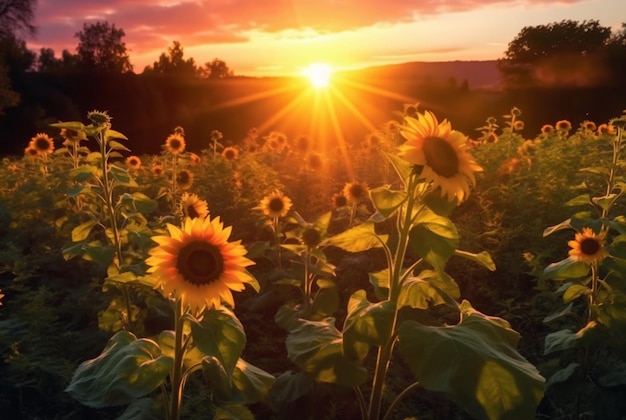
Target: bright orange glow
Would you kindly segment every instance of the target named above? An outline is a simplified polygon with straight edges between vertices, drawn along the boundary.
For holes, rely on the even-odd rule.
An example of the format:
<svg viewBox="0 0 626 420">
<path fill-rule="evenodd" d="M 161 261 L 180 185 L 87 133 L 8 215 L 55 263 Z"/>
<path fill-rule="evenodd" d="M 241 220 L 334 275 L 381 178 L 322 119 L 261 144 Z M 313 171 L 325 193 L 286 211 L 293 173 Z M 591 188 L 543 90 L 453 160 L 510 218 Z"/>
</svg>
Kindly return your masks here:
<svg viewBox="0 0 626 420">
<path fill-rule="evenodd" d="M 314 63 L 310 65 L 302 71 L 303 75 L 308 78 L 313 86 L 318 89 L 324 88 L 328 86 L 330 82 L 332 74 L 332 69 L 330 65 L 326 63 Z"/>
</svg>

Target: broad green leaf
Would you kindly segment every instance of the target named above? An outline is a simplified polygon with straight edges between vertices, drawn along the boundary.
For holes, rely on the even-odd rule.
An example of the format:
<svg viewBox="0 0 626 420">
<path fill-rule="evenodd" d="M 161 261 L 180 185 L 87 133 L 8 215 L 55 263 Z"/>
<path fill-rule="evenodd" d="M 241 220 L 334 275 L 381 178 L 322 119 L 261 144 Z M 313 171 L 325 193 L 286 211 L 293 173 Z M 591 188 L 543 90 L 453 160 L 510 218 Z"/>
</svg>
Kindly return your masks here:
<svg viewBox="0 0 626 420">
<path fill-rule="evenodd" d="M 448 218 L 438 215 L 428 208 L 423 208 L 416 219 L 410 232 L 409 241 L 410 246 L 425 260 L 433 266 L 437 271 L 443 271 L 447 261 L 454 252 L 458 246 L 459 239 L 457 230 L 455 226 Z"/>
<path fill-rule="evenodd" d="M 114 139 L 112 138 L 119 139 L 128 140 L 128 139 L 125 135 L 118 131 L 111 129 L 107 129 L 105 133 L 105 136 L 107 140 L 110 139 Z"/>
<path fill-rule="evenodd" d="M 472 253 L 465 251 L 457 250 L 454 251 L 454 255 L 465 258 L 478 263 L 484 267 L 491 271 L 496 271 L 496 266 L 491 256 L 488 252 L 484 251 L 477 254 Z"/>
<path fill-rule="evenodd" d="M 84 251 L 83 258 L 86 260 L 95 262 L 103 266 L 108 266 L 112 262 L 115 255 L 115 249 L 111 246 L 103 246 L 100 241 L 93 241 L 83 246 Z"/>
<path fill-rule="evenodd" d="M 134 206 L 137 211 L 145 215 L 148 215 L 154 211 L 158 206 L 158 202 L 152 199 L 146 195 L 140 192 L 133 192 L 131 196 L 132 196 Z"/>
<path fill-rule="evenodd" d="M 91 177 L 96 175 L 98 170 L 95 166 L 89 165 L 83 165 L 71 170 L 69 174 L 72 180 L 79 182 L 83 182 L 87 181 Z"/>
<path fill-rule="evenodd" d="M 124 300 L 120 297 L 115 297 L 110 302 L 107 308 L 98 312 L 98 325 L 101 330 L 112 333 L 122 330 L 124 323 L 123 321 L 126 316 L 127 309 Z M 134 320 L 140 309 L 134 305 L 131 305 L 131 309 Z"/>
<path fill-rule="evenodd" d="M 446 196 L 442 196 L 441 192 L 438 188 L 437 190 L 431 190 L 424 196 L 422 201 L 425 205 L 436 213 L 443 216 L 449 216 L 454 209 L 459 205 L 458 200 L 455 196 L 453 200 L 449 200 Z"/>
<path fill-rule="evenodd" d="M 598 206 L 605 211 L 609 211 L 613 206 L 615 202 L 618 197 L 618 194 L 608 194 L 608 195 L 600 197 L 596 197 L 592 198 L 592 202 Z"/>
<path fill-rule="evenodd" d="M 128 152 L 130 152 L 130 149 L 124 145 L 114 140 L 110 140 L 107 144 L 110 149 L 113 150 L 120 150 Z"/>
<path fill-rule="evenodd" d="M 549 316 L 545 317 L 543 321 L 544 323 L 548 323 L 554 320 L 573 314 L 572 310 L 573 306 L 573 302 L 570 302 L 567 306 Z"/>
<path fill-rule="evenodd" d="M 394 313 L 395 313 L 395 304 L 389 300 L 376 303 L 370 303 L 367 299 L 365 290 L 359 290 L 352 294 L 349 300 L 347 309 L 348 313 L 345 320 L 343 330 L 343 351 L 347 358 L 360 361 L 364 360 L 368 353 L 371 346 L 383 345 L 390 337 Z"/>
<path fill-rule="evenodd" d="M 50 126 L 55 127 L 61 129 L 65 129 L 79 131 L 85 131 L 85 127 L 83 123 L 75 121 L 70 121 L 68 122 L 51 123 Z"/>
<path fill-rule="evenodd" d="M 137 280 L 137 276 L 135 273 L 128 271 L 121 273 L 115 275 L 109 276 L 104 280 L 107 282 L 113 282 L 120 283 L 124 284 L 131 283 Z"/>
<path fill-rule="evenodd" d="M 563 295 L 563 299 L 564 303 L 568 303 L 572 301 L 581 296 L 590 294 L 590 289 L 583 285 L 577 284 L 573 284 L 567 288 Z"/>
<path fill-rule="evenodd" d="M 74 187 L 69 188 L 67 192 L 67 196 L 68 198 L 72 198 L 78 196 L 85 191 L 89 190 L 89 186 L 79 185 Z"/>
<path fill-rule="evenodd" d="M 546 237 L 555 232 L 562 230 L 569 229 L 573 229 L 572 225 L 571 224 L 571 219 L 568 219 L 556 225 L 551 226 L 545 229 L 543 233 L 543 237 Z"/>
<path fill-rule="evenodd" d="M 341 333 L 333 325 L 334 319 L 329 317 L 326 321 L 318 321 L 300 320 L 287 337 L 286 344 L 289 359 L 298 365 L 302 371 L 309 373 L 315 379 L 321 382 L 328 382 L 346 386 L 357 386 L 362 384 L 369 378 L 366 369 L 348 360 L 343 357 Z"/>
<path fill-rule="evenodd" d="M 566 382 L 573 374 L 575 374 L 580 366 L 580 364 L 575 362 L 571 362 L 568 366 L 564 368 L 559 370 L 550 376 L 546 382 L 546 386 L 549 387 L 556 383 Z"/>
<path fill-rule="evenodd" d="M 557 280 L 564 279 L 580 278 L 588 275 L 591 267 L 587 264 L 579 261 L 572 256 L 555 263 L 552 263 L 545 268 L 543 273 L 546 278 L 557 279 Z"/>
<path fill-rule="evenodd" d="M 616 360 L 611 362 L 610 370 L 602 375 L 598 377 L 598 382 L 601 386 L 606 387 L 611 387 L 615 386 L 626 385 L 626 363 L 620 360 Z"/>
<path fill-rule="evenodd" d="M 73 229 L 71 234 L 73 242 L 80 242 L 88 238 L 89 235 L 93 228 L 98 224 L 98 220 L 90 220 L 77 226 Z"/>
<path fill-rule="evenodd" d="M 269 393 L 269 404 L 275 412 L 279 412 L 285 407 L 312 391 L 315 384 L 311 376 L 301 372 L 292 373 L 291 371 L 287 371 L 277 377 Z"/>
<path fill-rule="evenodd" d="M 116 420 L 162 420 L 164 409 L 163 403 L 161 398 L 144 397 L 132 402 Z"/>
<path fill-rule="evenodd" d="M 194 345 L 202 352 L 206 355 L 217 357 L 223 365 L 227 372 L 232 372 L 246 344 L 246 336 L 242 325 L 233 312 L 223 307 L 219 309 L 212 309 L 205 312 L 201 321 L 190 319 L 191 330 Z"/>
<path fill-rule="evenodd" d="M 427 309 L 436 305 L 445 304 L 454 308 L 458 308 L 458 304 L 454 298 L 429 281 L 416 277 L 408 277 L 404 283 L 400 292 L 398 300 L 398 309 L 407 306 L 416 309 Z"/>
<path fill-rule="evenodd" d="M 472 309 L 466 301 L 461 305 L 464 313 L 461 322 L 457 325 L 449 327 L 426 326 L 413 321 L 405 321 L 399 328 L 399 350 L 408 363 L 417 380 L 428 390 L 444 393 L 451 399 L 477 419 L 517 419 L 524 420 L 534 418 L 537 407 L 543 396 L 544 390 L 544 379 L 533 365 L 521 356 L 515 348 L 519 340 L 519 335 L 503 319 L 486 316 Z"/>
<path fill-rule="evenodd" d="M 234 370 L 232 374 L 233 392 L 233 400 L 246 404 L 250 404 L 266 400 L 270 390 L 275 380 L 274 376 L 240 358 L 237 362 Z"/>
<path fill-rule="evenodd" d="M 451 278 L 447 273 L 430 270 L 424 270 L 417 275 L 421 279 L 427 281 L 444 295 L 446 295 L 454 299 L 459 299 L 461 294 L 459 286 L 454 279 Z M 454 303 L 453 307 L 458 307 L 458 303 Z M 445 298 L 449 305 L 449 298 Z"/>
<path fill-rule="evenodd" d="M 372 223 L 364 223 L 326 239 L 321 243 L 324 245 L 330 245 L 335 246 L 349 252 L 356 252 L 365 251 L 374 248 L 381 248 L 383 243 L 387 242 L 388 235 L 380 235 L 375 232 L 375 225 Z"/>
<path fill-rule="evenodd" d="M 368 275 L 370 283 L 374 286 L 374 291 L 378 299 L 382 301 L 388 299 L 389 291 L 389 279 L 390 271 L 388 268 L 381 271 L 373 273 L 369 273 Z"/>
<path fill-rule="evenodd" d="M 82 362 L 76 370 L 66 391 L 74 398 L 84 405 L 96 408 L 125 405 L 152 392 L 162 384 L 169 373 L 173 362 L 171 358 L 161 355 L 161 349 L 154 341 L 147 339 L 137 339 L 133 334 L 126 331 L 119 331 L 110 339 L 102 353 L 97 358 Z"/>
<path fill-rule="evenodd" d="M 128 185 L 130 184 L 132 179 L 127 170 L 122 168 L 117 167 L 112 165 L 109 170 L 112 176 L 118 184 L 123 185 Z"/>
<path fill-rule="evenodd" d="M 591 204 L 590 194 L 582 194 L 566 202 L 565 205 L 571 207 L 587 205 Z"/>
<path fill-rule="evenodd" d="M 322 288 L 314 296 L 312 308 L 312 317 L 315 319 L 322 319 L 332 315 L 334 313 L 339 309 L 339 294 L 336 287 L 332 287 L 328 288 Z"/>
<path fill-rule="evenodd" d="M 577 342 L 581 337 L 572 331 L 568 329 L 564 329 L 549 334 L 545 337 L 544 350 L 544 355 L 559 351 L 575 348 L 577 344 Z"/>
<path fill-rule="evenodd" d="M 395 191 L 385 187 L 379 187 L 370 190 L 370 196 L 373 204 L 377 211 L 386 218 L 392 215 L 405 201 L 407 197 L 406 192 L 402 191 Z"/>
</svg>

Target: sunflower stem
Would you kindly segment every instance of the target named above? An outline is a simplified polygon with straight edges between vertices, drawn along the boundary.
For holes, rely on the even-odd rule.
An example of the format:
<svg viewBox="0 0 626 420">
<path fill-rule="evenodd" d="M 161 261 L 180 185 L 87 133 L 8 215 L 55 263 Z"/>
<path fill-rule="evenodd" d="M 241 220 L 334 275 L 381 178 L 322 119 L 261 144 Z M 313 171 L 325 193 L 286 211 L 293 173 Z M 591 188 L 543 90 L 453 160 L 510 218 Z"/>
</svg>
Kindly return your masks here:
<svg viewBox="0 0 626 420">
<path fill-rule="evenodd" d="M 182 398 L 182 380 L 183 356 L 184 352 L 183 343 L 183 330 L 185 318 L 184 319 L 182 298 L 178 297 L 177 296 L 175 304 L 175 330 L 174 353 L 174 361 L 171 374 L 171 392 L 169 412 L 169 420 L 179 420 L 180 412 L 179 414 Z"/>
</svg>

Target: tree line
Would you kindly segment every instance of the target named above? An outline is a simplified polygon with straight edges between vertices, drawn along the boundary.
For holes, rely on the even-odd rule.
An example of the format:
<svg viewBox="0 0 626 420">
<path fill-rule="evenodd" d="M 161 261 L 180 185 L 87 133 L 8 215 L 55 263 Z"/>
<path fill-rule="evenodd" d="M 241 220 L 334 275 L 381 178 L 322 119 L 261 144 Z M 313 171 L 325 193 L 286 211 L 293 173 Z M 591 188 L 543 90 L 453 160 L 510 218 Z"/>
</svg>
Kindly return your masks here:
<svg viewBox="0 0 626 420">
<path fill-rule="evenodd" d="M 124 39 L 125 31 L 106 21 L 84 23 L 82 29 L 75 34 L 77 45 L 75 52 L 64 50 L 58 58 L 52 48 L 42 48 L 37 52 L 28 49 L 25 40 L 36 32 L 33 0 L 0 1 L 0 135 L 5 141 L 0 143 L 0 154 L 19 154 L 27 140 L 37 132 L 51 132 L 48 124 L 62 120 L 83 120 L 86 112 L 96 109 L 109 110 L 118 129 L 139 142 L 137 153 L 159 151 L 157 146 L 176 125 L 186 125 L 186 132 L 201 139 L 214 129 L 222 130 L 236 142 L 257 122 L 268 118 L 293 98 L 293 92 L 284 92 L 282 96 L 228 109 L 219 105 L 246 96 L 263 97 L 263 92 L 281 89 L 285 81 L 237 76 L 219 57 L 200 65 L 192 58 L 185 57 L 182 44 L 175 40 L 153 63 L 137 73 L 131 63 Z M 595 112 L 599 118 L 613 117 L 626 88 L 626 24 L 616 31 L 593 20 L 580 22 L 564 20 L 544 25 L 524 27 L 509 44 L 498 64 L 504 87 L 502 92 L 485 93 L 462 86 L 428 83 L 423 80 L 395 81 L 396 85 L 380 86 L 388 91 L 398 87 L 404 95 L 423 99 L 443 110 L 469 134 L 489 115 L 499 115 L 512 106 L 538 107 L 547 103 L 555 104 L 554 108 L 542 110 L 543 122 L 568 117 L 567 112 L 573 114 Z M 403 107 L 401 103 L 386 103 L 390 113 Z M 591 102 L 587 99 L 600 96 L 604 100 Z"/>
</svg>

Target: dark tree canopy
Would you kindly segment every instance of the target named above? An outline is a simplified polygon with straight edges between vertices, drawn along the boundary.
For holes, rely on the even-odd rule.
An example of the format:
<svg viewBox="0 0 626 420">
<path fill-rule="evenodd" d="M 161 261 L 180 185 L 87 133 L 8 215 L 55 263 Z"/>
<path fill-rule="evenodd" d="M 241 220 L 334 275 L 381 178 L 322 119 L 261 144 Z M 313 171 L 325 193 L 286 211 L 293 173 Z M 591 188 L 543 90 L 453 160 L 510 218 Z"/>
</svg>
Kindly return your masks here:
<svg viewBox="0 0 626 420">
<path fill-rule="evenodd" d="M 152 73 L 162 75 L 179 76 L 194 77 L 197 69 L 193 58 L 185 60 L 184 58 L 184 50 L 179 41 L 173 41 L 172 46 L 168 48 L 167 54 L 163 52 L 159 57 L 158 61 L 154 62 L 152 67 L 148 65 L 143 71 L 148 74 Z"/>
<path fill-rule="evenodd" d="M 200 77 L 210 79 L 221 79 L 231 77 L 233 76 L 233 72 L 227 65 L 224 61 L 216 58 L 209 62 L 205 63 L 198 71 Z"/>
<path fill-rule="evenodd" d="M 121 41 L 125 34 L 123 29 L 117 29 L 114 24 L 110 24 L 105 21 L 90 24 L 85 23 L 82 30 L 74 35 L 80 40 L 77 49 L 78 60 L 81 67 L 91 71 L 98 71 L 112 73 L 121 73 L 132 72 L 133 68 L 130 62 L 125 43 Z"/>
<path fill-rule="evenodd" d="M 35 34 L 36 28 L 32 23 L 34 16 L 36 1 L 32 0 L 0 0 L 0 37 L 4 37 L 10 34 L 17 35 L 24 35 L 29 36 Z"/>
<path fill-rule="evenodd" d="M 612 39 L 611 28 L 601 26 L 598 21 L 592 20 L 580 22 L 565 20 L 555 23 L 523 28 L 514 40 L 510 42 L 503 59 L 499 60 L 499 67 L 508 86 L 545 85 L 568 85 L 589 86 L 607 83 L 611 77 L 611 70 L 607 62 L 607 47 Z"/>
</svg>

